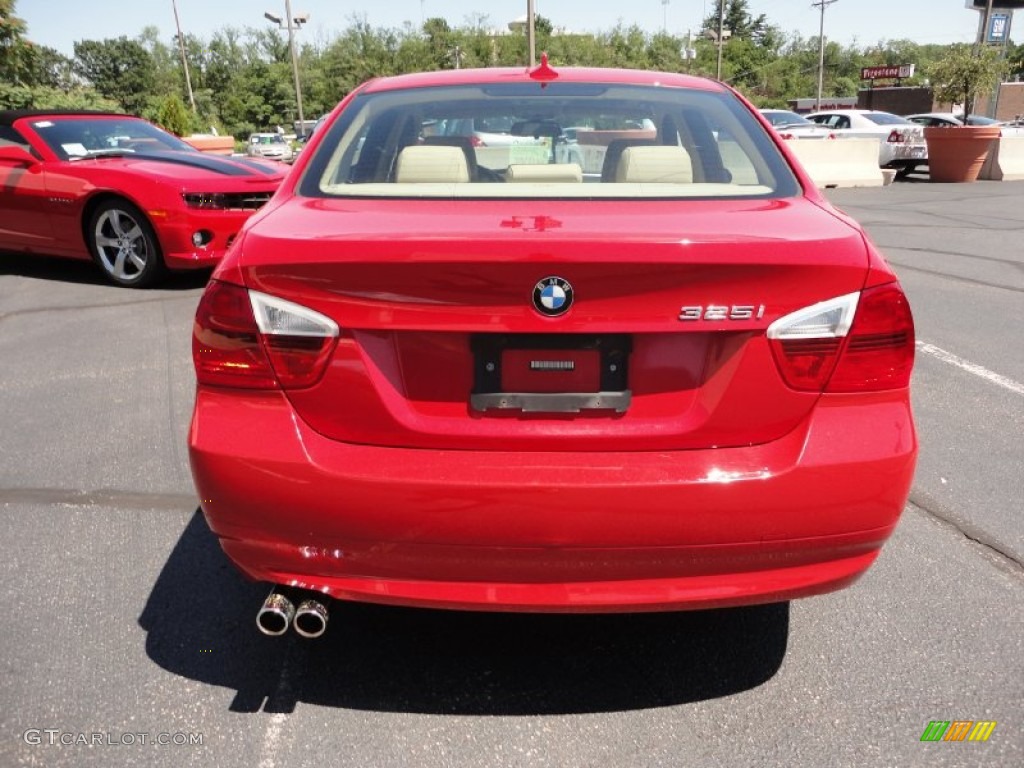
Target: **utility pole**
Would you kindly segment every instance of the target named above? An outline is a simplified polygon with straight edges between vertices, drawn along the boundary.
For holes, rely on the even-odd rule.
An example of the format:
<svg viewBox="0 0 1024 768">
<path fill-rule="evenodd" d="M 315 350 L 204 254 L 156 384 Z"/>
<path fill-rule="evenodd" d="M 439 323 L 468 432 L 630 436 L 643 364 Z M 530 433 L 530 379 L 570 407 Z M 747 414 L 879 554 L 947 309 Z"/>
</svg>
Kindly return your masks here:
<svg viewBox="0 0 1024 768">
<path fill-rule="evenodd" d="M 180 53 L 189 100 L 193 114 L 197 111 L 191 83 L 189 70 L 186 55 L 184 41 L 180 24 L 176 0 L 172 0 L 172 5 L 174 14 Z"/>
<path fill-rule="evenodd" d="M 290 0 L 285 0 L 286 16 L 284 20 L 269 12 L 264 13 L 265 18 L 281 27 L 287 26 L 289 46 L 293 72 L 298 118 L 298 128 L 297 133 L 300 138 L 306 133 L 303 111 L 298 62 L 294 39 L 294 30 L 301 28 L 301 24 L 308 22 L 309 15 L 305 14 L 293 18 Z"/>
<path fill-rule="evenodd" d="M 298 133 L 300 138 L 306 135 L 299 76 L 298 61 L 295 47 L 294 36 L 294 22 L 291 9 L 290 0 L 285 0 L 290 53 L 292 61 L 293 72 L 297 103 L 297 108 L 299 127 Z"/>
<path fill-rule="evenodd" d="M 527 28 L 529 59 L 529 65 L 532 69 L 536 64 L 536 48 L 535 25 L 535 15 L 534 0 L 527 0 Z"/>
<path fill-rule="evenodd" d="M 670 0 L 660 0 L 663 7 L 663 33 L 667 35 L 667 8 L 669 4 Z"/>
<path fill-rule="evenodd" d="M 825 9 L 838 0 L 819 0 L 811 5 L 820 9 L 819 51 L 818 78 L 816 104 L 815 110 L 820 112 L 823 87 L 824 61 L 825 42 L 824 33 L 824 23 Z"/>
<path fill-rule="evenodd" d="M 721 81 L 722 75 L 722 70 L 724 35 L 725 4 L 726 0 L 719 0 L 719 23 L 717 43 L 718 47 L 717 56 L 717 73 L 716 78 Z"/>
</svg>

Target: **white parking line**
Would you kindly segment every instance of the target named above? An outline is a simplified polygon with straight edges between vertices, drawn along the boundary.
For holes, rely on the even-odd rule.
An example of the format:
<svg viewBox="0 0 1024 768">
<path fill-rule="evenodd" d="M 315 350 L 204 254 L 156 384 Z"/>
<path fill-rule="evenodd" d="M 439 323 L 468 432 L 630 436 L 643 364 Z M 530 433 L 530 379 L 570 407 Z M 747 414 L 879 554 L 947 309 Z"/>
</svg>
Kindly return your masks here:
<svg viewBox="0 0 1024 768">
<path fill-rule="evenodd" d="M 1009 378 L 996 373 L 984 367 L 970 362 L 952 353 L 930 344 L 917 340 L 916 345 L 919 351 L 932 356 L 942 361 L 962 369 L 1019 395 L 1024 395 L 1024 385 Z"/>
</svg>

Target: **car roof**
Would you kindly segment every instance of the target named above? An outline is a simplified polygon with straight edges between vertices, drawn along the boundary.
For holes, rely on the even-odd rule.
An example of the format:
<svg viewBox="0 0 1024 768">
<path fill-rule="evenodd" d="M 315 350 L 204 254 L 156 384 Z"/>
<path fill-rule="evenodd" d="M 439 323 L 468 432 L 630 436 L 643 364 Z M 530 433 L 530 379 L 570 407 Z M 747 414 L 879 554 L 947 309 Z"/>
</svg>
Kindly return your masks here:
<svg viewBox="0 0 1024 768">
<path fill-rule="evenodd" d="M 524 68 L 496 67 L 491 68 L 444 70 L 409 74 L 375 79 L 366 83 L 364 92 L 375 92 L 400 89 L 443 86 L 543 82 L 576 83 L 595 83 L 683 87 L 722 92 L 726 87 L 712 80 L 688 75 L 640 70 L 579 67 L 554 67 L 555 78 L 535 80 L 530 77 L 530 70 Z"/>
<path fill-rule="evenodd" d="M 856 109 L 848 108 L 843 109 L 825 109 L 811 113 L 814 114 L 829 114 L 852 115 L 879 114 L 895 114 L 881 110 Z"/>
<path fill-rule="evenodd" d="M 17 120 L 29 117 L 110 117 L 121 118 L 142 119 L 135 116 L 122 113 L 116 113 L 104 111 L 74 110 L 58 110 L 22 109 L 18 110 L 8 110 L 0 111 L 0 125 L 11 125 Z"/>
</svg>

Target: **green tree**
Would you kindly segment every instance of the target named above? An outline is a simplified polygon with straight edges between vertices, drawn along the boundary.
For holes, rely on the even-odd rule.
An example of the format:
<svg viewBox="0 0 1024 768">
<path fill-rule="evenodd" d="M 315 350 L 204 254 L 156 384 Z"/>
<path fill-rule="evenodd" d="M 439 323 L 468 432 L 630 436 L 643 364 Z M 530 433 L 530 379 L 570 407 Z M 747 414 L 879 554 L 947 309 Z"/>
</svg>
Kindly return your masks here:
<svg viewBox="0 0 1024 768">
<path fill-rule="evenodd" d="M 457 43 L 455 34 L 445 19 L 438 17 L 433 17 L 425 21 L 423 25 L 423 31 L 428 48 L 429 62 L 427 69 L 448 69 L 452 67 L 450 53 Z"/>
<path fill-rule="evenodd" d="M 102 41 L 86 40 L 74 43 L 76 71 L 89 82 L 104 96 L 118 102 L 125 111 L 135 114 L 140 114 L 146 103 L 155 75 L 155 67 L 149 52 L 137 41 L 123 36 L 116 39 L 107 39 Z"/>
<path fill-rule="evenodd" d="M 159 29 L 155 26 L 150 25 L 143 28 L 142 32 L 137 36 L 136 40 L 148 53 L 152 63 L 152 78 L 147 89 L 149 96 L 155 96 L 164 97 L 176 92 L 185 93 L 184 77 L 181 67 L 180 58 L 176 44 L 173 48 L 161 40 L 159 36 Z"/>
<path fill-rule="evenodd" d="M 24 21 L 14 16 L 16 0 L 0 0 L 0 82 L 4 82 L 17 84 L 24 82 L 31 73 L 33 61 L 33 46 L 25 37 L 27 27 Z"/>
<path fill-rule="evenodd" d="M 31 85 L 55 88 L 68 92 L 78 87 L 74 76 L 73 63 L 69 58 L 52 48 L 41 46 L 35 46 L 31 66 L 31 71 L 26 79 Z"/>
<path fill-rule="evenodd" d="M 956 44 L 950 47 L 946 55 L 930 67 L 928 72 L 935 96 L 939 101 L 953 103 L 962 102 L 964 107 L 964 121 L 972 114 L 976 97 L 993 92 L 998 82 L 1009 70 L 1009 63 L 1002 58 L 999 50 L 986 46 L 979 48 L 965 44 Z"/>
<path fill-rule="evenodd" d="M 188 109 L 176 92 L 165 97 L 160 104 L 156 117 L 156 122 L 167 131 L 177 136 L 187 135 L 191 129 L 191 117 Z"/>
<path fill-rule="evenodd" d="M 1009 72 L 1010 76 L 1018 78 L 1024 77 L 1024 44 L 1014 45 L 1012 43 L 1007 53 L 1007 59 L 1009 63 Z"/>
<path fill-rule="evenodd" d="M 537 14 L 534 18 L 535 46 L 539 56 L 539 52 L 548 49 L 554 32 L 554 26 L 549 19 L 541 15 Z"/>
<path fill-rule="evenodd" d="M 770 33 L 771 29 L 764 14 L 754 17 L 750 12 L 747 0 L 716 0 L 713 12 L 704 20 L 703 29 L 717 32 L 719 25 L 719 19 L 723 4 L 725 5 L 724 28 L 729 30 L 732 38 L 751 40 L 759 44 L 764 42 L 763 38 Z"/>
<path fill-rule="evenodd" d="M 68 91 L 48 86 L 29 86 L 0 83 L 0 109 L 30 109 L 119 111 L 119 104 L 104 98 L 93 89 L 77 88 Z"/>
</svg>

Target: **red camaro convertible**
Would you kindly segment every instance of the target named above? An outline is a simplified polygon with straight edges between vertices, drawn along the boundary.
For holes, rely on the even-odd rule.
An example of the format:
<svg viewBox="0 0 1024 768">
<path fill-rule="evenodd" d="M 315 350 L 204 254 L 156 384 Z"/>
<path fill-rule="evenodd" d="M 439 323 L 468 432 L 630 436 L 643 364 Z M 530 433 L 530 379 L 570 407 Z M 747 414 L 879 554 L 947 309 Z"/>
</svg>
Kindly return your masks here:
<svg viewBox="0 0 1024 768">
<path fill-rule="evenodd" d="M 317 636 L 326 628 L 329 598 L 417 606 L 513 611 L 640 611 L 690 609 L 779 601 L 844 588 L 868 568 L 895 527 L 910 489 L 917 451 L 908 387 L 915 352 L 912 313 L 895 275 L 860 227 L 825 201 L 767 123 L 739 95 L 718 83 L 678 74 L 550 67 L 531 70 L 494 69 L 439 72 L 375 80 L 351 93 L 316 135 L 276 197 L 248 223 L 206 290 L 195 318 L 193 347 L 199 387 L 190 434 L 191 465 L 206 517 L 228 556 L 248 575 L 274 587 L 257 616 L 262 631 Z"/>
<path fill-rule="evenodd" d="M 139 118 L 117 114 L 0 111 L 0 249 L 95 260 L 109 279 L 121 285 L 140 287 L 154 283 L 166 269 L 208 268 L 218 262 L 248 216 L 268 200 L 282 180 L 285 171 L 270 164 L 202 154 L 184 142 Z"/>
</svg>

